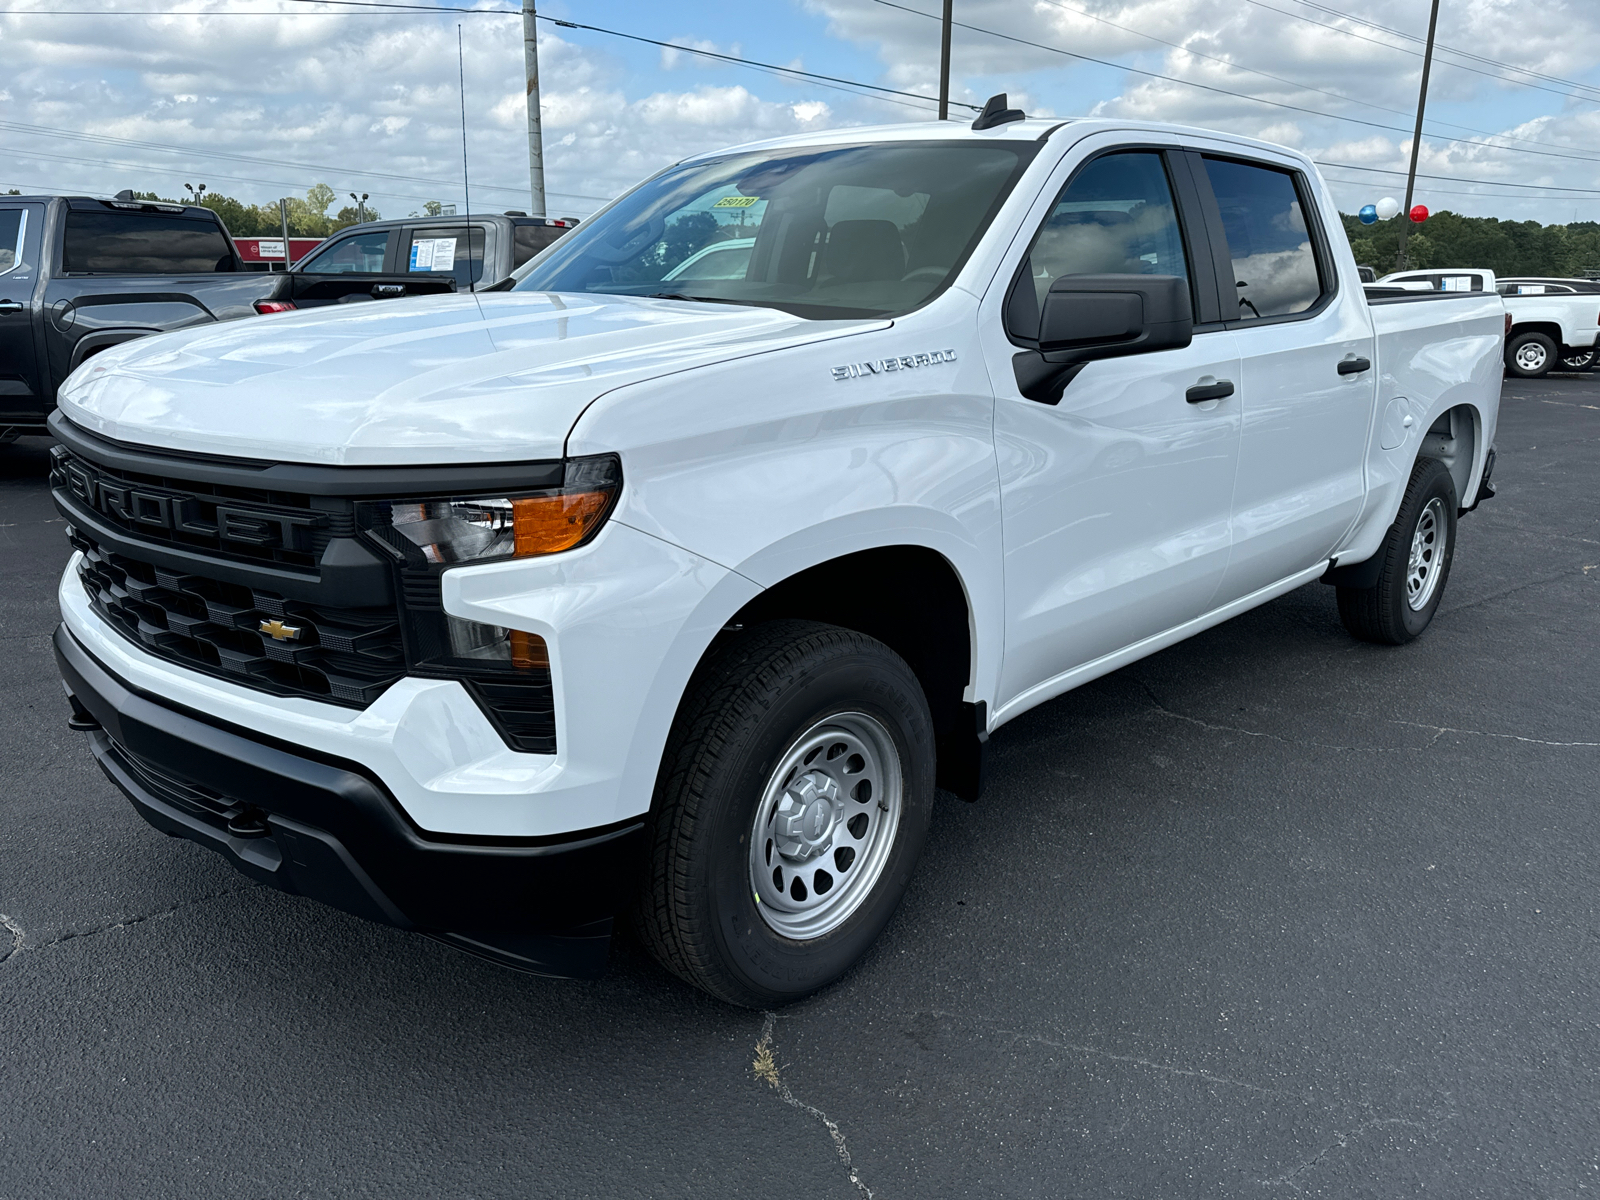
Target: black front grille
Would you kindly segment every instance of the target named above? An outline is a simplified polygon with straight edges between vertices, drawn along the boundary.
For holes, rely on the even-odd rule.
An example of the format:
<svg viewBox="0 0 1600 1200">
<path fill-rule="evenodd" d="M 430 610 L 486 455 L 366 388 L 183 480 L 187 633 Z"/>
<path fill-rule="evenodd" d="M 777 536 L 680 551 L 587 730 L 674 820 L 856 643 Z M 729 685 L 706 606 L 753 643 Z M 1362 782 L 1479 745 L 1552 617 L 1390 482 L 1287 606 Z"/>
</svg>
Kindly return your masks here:
<svg viewBox="0 0 1600 1200">
<path fill-rule="evenodd" d="M 313 570 L 331 537 L 354 533 L 353 506 L 350 501 L 289 491 L 170 478 L 163 474 L 123 471 L 88 461 L 58 446 L 52 452 L 51 486 L 67 493 L 119 531 L 154 544 L 201 551 L 223 559 Z"/>
<path fill-rule="evenodd" d="M 365 707 L 407 672 L 399 615 L 394 608 L 342 609 L 288 600 L 272 593 L 181 573 L 103 550 L 79 530 L 72 541 L 84 553 L 79 572 L 96 612 L 127 638 L 158 657 L 276 695 L 305 696 L 352 707 Z"/>
</svg>

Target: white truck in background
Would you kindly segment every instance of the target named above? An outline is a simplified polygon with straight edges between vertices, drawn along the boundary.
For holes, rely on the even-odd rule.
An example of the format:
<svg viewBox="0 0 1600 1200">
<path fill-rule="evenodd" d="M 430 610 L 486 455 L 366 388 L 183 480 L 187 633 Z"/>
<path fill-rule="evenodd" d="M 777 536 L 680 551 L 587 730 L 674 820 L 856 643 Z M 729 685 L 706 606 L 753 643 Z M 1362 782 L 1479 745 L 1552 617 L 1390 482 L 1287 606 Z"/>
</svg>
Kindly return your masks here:
<svg viewBox="0 0 1600 1200">
<path fill-rule="evenodd" d="M 492 290 L 198 328 L 105 350 L 61 389 L 53 490 L 76 551 L 62 580 L 56 649 L 74 712 L 104 770 L 155 827 L 213 849 L 255 879 L 536 972 L 591 975 L 603 969 L 614 922 L 627 918 L 670 972 L 736 1005 L 771 1006 L 811 993 L 847 971 L 888 925 L 924 849 L 938 787 L 976 799 L 989 737 L 1031 707 L 1308 583 L 1331 583 L 1353 636 L 1394 646 L 1419 636 L 1433 618 L 1450 571 L 1458 519 L 1490 494 L 1506 314 L 1494 290 L 1368 298 L 1318 168 L 1300 152 L 1223 133 L 1126 120 L 1028 120 L 996 97 L 970 129 L 936 123 L 811 133 L 698 156 L 670 167 L 620 198 Z"/>
<path fill-rule="evenodd" d="M 1486 267 L 1397 271 L 1378 280 L 1372 288 L 1429 291 L 1496 291 L 1502 298 L 1510 318 L 1505 349 L 1505 369 L 1519 378 L 1540 378 L 1552 370 L 1584 371 L 1595 366 L 1596 340 L 1600 330 L 1600 281 L 1541 277 L 1498 277 Z"/>
</svg>

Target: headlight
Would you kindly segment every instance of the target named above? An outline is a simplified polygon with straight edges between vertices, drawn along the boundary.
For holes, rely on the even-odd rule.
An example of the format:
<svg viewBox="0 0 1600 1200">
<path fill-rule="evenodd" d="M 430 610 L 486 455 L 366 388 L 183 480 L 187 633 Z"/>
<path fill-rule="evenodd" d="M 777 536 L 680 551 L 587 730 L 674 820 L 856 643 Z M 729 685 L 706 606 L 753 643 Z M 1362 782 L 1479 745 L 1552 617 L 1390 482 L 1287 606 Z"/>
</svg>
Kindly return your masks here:
<svg viewBox="0 0 1600 1200">
<path fill-rule="evenodd" d="M 391 528 L 421 552 L 428 563 L 448 564 L 556 553 L 580 546 L 597 532 L 613 507 L 621 485 L 620 463 L 613 455 L 568 460 L 562 487 L 523 495 L 394 501 L 387 506 Z"/>
</svg>

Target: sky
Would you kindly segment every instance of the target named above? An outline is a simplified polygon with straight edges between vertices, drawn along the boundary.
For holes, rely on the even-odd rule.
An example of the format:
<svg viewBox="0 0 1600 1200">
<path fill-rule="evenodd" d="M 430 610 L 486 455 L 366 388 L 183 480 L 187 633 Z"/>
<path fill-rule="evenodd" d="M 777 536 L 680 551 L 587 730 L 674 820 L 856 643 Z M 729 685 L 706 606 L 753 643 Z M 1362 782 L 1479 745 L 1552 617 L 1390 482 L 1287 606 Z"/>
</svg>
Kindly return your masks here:
<svg viewBox="0 0 1600 1200">
<path fill-rule="evenodd" d="M 179 197 L 188 182 L 259 204 L 327 182 L 341 198 L 364 191 L 383 216 L 405 216 L 430 200 L 463 205 L 458 26 L 462 43 L 469 175 L 475 212 L 529 206 L 521 15 L 469 10 L 512 9 L 518 0 L 409 0 L 463 11 L 386 10 L 297 0 L 0 0 L 0 190 L 109 195 L 125 187 Z M 973 105 L 1002 90 L 1031 115 L 1138 117 L 1233 131 L 1292 145 L 1323 163 L 1345 212 L 1404 192 L 1429 0 L 954 0 L 951 100 Z M 931 97 L 938 88 L 939 0 L 541 0 L 539 46 L 548 213 L 583 217 L 644 176 L 694 153 L 792 132 L 936 119 L 933 100 L 881 95 L 705 58 L 695 48 Z M 1600 5 L 1591 0 L 1443 0 L 1415 200 L 1434 209 L 1549 223 L 1600 219 Z M 674 44 L 675 50 L 616 36 L 617 32 Z M 560 26 L 561 19 L 615 32 Z"/>
</svg>

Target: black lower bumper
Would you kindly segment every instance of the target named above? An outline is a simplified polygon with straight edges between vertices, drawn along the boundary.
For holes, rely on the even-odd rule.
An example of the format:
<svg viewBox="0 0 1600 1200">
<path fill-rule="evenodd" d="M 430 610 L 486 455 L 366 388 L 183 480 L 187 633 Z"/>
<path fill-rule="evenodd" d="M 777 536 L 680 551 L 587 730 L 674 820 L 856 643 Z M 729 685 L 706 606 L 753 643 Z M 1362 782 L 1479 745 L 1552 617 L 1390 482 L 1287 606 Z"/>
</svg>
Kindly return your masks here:
<svg viewBox="0 0 1600 1200">
<path fill-rule="evenodd" d="M 511 966 L 548 975 L 591 977 L 604 971 L 613 919 L 632 896 L 643 863 L 644 831 L 641 821 L 562 839 L 443 838 L 423 832 L 410 822 L 384 786 L 355 763 L 320 756 L 188 713 L 132 688 L 93 657 L 62 625 L 53 637 L 57 660 L 73 701 L 76 728 L 92 727 L 93 749 L 101 768 L 154 827 L 216 850 L 247 876 L 375 921 L 423 932 Z"/>
</svg>

